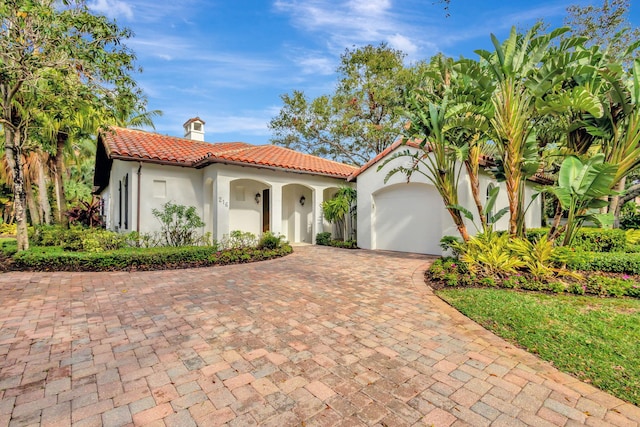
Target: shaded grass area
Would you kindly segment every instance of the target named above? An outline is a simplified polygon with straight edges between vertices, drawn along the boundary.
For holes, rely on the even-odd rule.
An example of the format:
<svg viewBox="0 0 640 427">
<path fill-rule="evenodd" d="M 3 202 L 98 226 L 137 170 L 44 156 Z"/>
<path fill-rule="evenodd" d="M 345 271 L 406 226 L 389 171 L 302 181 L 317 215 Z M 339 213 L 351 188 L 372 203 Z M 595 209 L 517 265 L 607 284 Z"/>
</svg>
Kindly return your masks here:
<svg viewBox="0 0 640 427">
<path fill-rule="evenodd" d="M 443 289 L 436 293 L 464 314 L 498 335 L 553 363 L 556 367 L 640 407 L 640 301 L 629 299 L 611 299 L 528 293 L 497 289 L 466 288 L 462 289 Z"/>
</svg>

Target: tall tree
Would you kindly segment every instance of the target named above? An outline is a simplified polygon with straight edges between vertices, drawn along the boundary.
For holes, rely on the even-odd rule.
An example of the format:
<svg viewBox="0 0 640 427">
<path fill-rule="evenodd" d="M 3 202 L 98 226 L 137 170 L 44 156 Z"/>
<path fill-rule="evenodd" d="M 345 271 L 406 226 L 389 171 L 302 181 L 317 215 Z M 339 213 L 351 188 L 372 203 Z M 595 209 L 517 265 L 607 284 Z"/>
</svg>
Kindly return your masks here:
<svg viewBox="0 0 640 427">
<path fill-rule="evenodd" d="M 47 79 L 47 72 L 55 70 L 63 75 L 76 75 L 82 83 L 94 91 L 96 103 L 108 98 L 115 99 L 115 94 L 122 91 L 136 93 L 137 88 L 130 75 L 135 70 L 133 54 L 121 42 L 130 36 L 130 31 L 119 27 L 104 17 L 91 14 L 83 0 L 68 0 L 62 3 L 54 0 L 13 0 L 0 3 L 0 62 L 2 66 L 0 73 L 0 104 L 2 108 L 0 120 L 5 132 L 5 154 L 13 174 L 13 189 L 17 230 L 18 250 L 28 249 L 27 222 L 25 212 L 26 196 L 22 163 L 22 155 L 33 114 L 25 106 L 29 104 L 29 98 L 37 97 L 37 87 L 40 80 Z"/>
<path fill-rule="evenodd" d="M 367 46 L 347 51 L 342 55 L 340 65 L 337 70 L 339 79 L 335 93 L 310 100 L 301 90 L 281 96 L 284 105 L 280 112 L 269 124 L 274 134 L 272 143 L 355 165 L 362 165 L 393 143 L 402 132 L 403 118 L 401 108 L 402 94 L 411 84 L 411 72 L 403 65 L 404 53 L 382 44 L 378 46 Z"/>
<path fill-rule="evenodd" d="M 509 231 L 512 236 L 523 236 L 525 228 L 524 219 L 525 200 L 524 193 L 525 180 L 537 171 L 541 162 L 538 154 L 533 122 L 535 118 L 534 99 L 533 95 L 527 88 L 526 82 L 537 69 L 547 55 L 552 41 L 569 29 L 558 29 L 546 34 L 540 34 L 541 24 L 536 24 L 525 34 L 519 34 L 514 27 L 506 40 L 502 43 L 492 34 L 492 39 L 495 49 L 492 53 L 484 50 L 475 51 L 480 55 L 496 84 L 491 100 L 493 111 L 490 118 L 491 130 L 498 151 L 500 171 L 505 181 L 509 206 Z"/>
<path fill-rule="evenodd" d="M 565 19 L 565 24 L 570 27 L 573 35 L 587 38 L 587 46 L 592 45 L 606 48 L 615 55 L 624 53 L 631 44 L 640 39 L 640 28 L 632 27 L 627 18 L 630 6 L 630 0 L 604 0 L 601 6 L 593 5 L 582 6 L 578 4 L 572 5 L 567 8 L 568 15 Z M 636 52 L 634 55 L 629 55 L 624 59 L 628 62 L 633 56 L 638 57 Z"/>
</svg>

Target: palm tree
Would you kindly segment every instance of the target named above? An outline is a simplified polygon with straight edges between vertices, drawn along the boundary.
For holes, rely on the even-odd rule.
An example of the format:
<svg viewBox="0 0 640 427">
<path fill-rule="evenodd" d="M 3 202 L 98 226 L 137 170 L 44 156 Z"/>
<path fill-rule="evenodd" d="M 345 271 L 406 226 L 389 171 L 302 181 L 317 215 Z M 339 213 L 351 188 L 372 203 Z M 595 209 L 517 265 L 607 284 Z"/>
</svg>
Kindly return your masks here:
<svg viewBox="0 0 640 427">
<path fill-rule="evenodd" d="M 491 36 L 495 49 L 494 53 L 483 50 L 477 51 L 489 73 L 496 83 L 496 87 L 491 97 L 492 113 L 489 117 L 494 141 L 498 152 L 501 170 L 504 176 L 509 204 L 509 231 L 511 235 L 523 236 L 525 228 L 524 219 L 524 181 L 536 172 L 541 164 L 537 149 L 533 123 L 535 118 L 534 99 L 533 95 L 526 87 L 527 80 L 545 59 L 552 41 L 569 30 L 565 28 L 555 30 L 547 34 L 539 34 L 541 24 L 537 24 L 524 35 L 518 33 L 513 26 L 509 37 L 501 44 L 494 35 Z"/>
</svg>

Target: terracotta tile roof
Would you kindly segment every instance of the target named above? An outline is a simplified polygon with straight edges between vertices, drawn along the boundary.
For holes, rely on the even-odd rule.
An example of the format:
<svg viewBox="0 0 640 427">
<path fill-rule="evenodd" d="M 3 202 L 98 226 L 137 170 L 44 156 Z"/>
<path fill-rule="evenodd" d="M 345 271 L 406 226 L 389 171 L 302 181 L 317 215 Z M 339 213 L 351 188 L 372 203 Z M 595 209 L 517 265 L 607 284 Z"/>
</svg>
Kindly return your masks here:
<svg viewBox="0 0 640 427">
<path fill-rule="evenodd" d="M 346 178 L 357 170 L 355 167 L 273 145 L 257 146 L 241 142 L 211 143 L 197 141 L 138 130 L 127 129 L 118 127 L 113 127 L 101 133 L 100 138 L 103 142 L 107 154 L 109 158 L 128 160 L 135 160 L 189 167 L 203 167 L 212 163 L 234 163 L 250 165 L 257 167 L 285 169 L 305 173 Z"/>
</svg>

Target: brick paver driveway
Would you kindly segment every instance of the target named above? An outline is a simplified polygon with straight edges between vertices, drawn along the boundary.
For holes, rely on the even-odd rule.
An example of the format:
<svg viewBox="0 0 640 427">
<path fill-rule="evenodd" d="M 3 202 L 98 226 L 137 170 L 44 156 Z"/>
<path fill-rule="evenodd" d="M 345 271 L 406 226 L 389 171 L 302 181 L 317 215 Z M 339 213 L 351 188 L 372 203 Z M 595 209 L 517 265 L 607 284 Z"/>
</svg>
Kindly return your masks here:
<svg viewBox="0 0 640 427">
<path fill-rule="evenodd" d="M 293 255 L 274 261 L 226 267 L 155 272 L 113 273 L 9 273 L 0 276 L 0 425 L 157 425 L 178 426 L 226 424 L 234 426 L 431 425 L 513 426 L 522 425 L 639 425 L 640 410 L 559 372 L 546 363 L 502 341 L 459 314 L 435 297 L 420 279 L 429 259 L 421 256 L 379 252 L 342 250 L 322 247 L 298 247 Z"/>
</svg>

